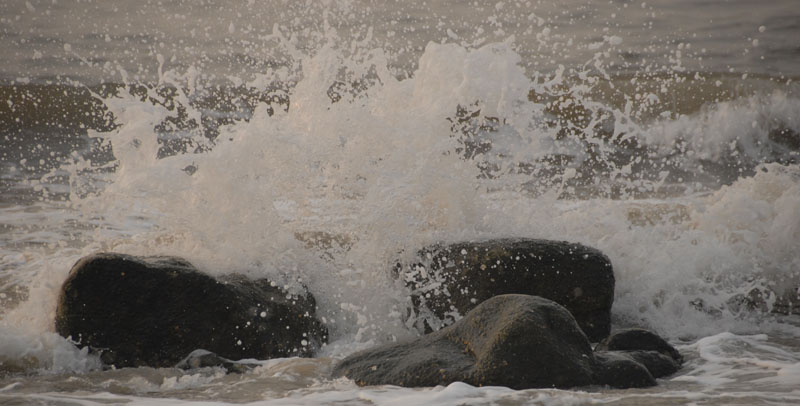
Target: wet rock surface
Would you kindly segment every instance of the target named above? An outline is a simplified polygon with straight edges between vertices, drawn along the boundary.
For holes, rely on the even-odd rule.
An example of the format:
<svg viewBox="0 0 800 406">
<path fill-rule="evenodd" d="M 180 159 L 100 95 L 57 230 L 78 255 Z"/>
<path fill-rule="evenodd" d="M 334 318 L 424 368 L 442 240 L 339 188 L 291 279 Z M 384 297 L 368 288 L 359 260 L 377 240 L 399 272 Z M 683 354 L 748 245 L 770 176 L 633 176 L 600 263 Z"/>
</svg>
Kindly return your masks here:
<svg viewBox="0 0 800 406">
<path fill-rule="evenodd" d="M 596 342 L 607 336 L 610 331 L 610 312 L 614 296 L 614 275 L 610 260 L 598 250 L 580 244 L 558 241 L 531 239 L 499 239 L 481 242 L 467 242 L 426 248 L 419 253 L 420 262 L 399 269 L 400 276 L 412 291 L 412 301 L 422 324 L 416 326 L 425 331 L 438 330 L 493 296 L 505 294 L 521 294 L 539 296 L 555 301 L 569 310 L 589 339 Z"/>
<path fill-rule="evenodd" d="M 482 303 L 452 325 L 410 341 L 380 346 L 351 355 L 340 362 L 333 370 L 333 377 L 346 376 L 360 385 L 396 385 L 410 387 L 445 385 L 458 381 L 477 386 L 504 386 L 516 389 L 539 388 L 567 388 L 592 385 L 605 385 L 617 388 L 649 387 L 656 384 L 655 378 L 674 373 L 680 363 L 658 350 L 592 351 L 588 340 L 572 316 L 565 308 L 550 300 L 530 295 L 509 294 L 494 297 Z"/>
<path fill-rule="evenodd" d="M 682 364 L 682 359 L 676 359 L 657 351 L 643 351 L 617 351 L 617 352 L 625 355 L 644 366 L 651 374 L 655 378 L 659 378 L 671 375 L 678 371 Z"/>
<path fill-rule="evenodd" d="M 119 367 L 172 367 L 196 349 L 206 349 L 223 358 L 236 360 L 247 358 L 263 359 L 292 356 L 311 356 L 327 339 L 327 330 L 315 317 L 315 301 L 309 292 L 292 296 L 266 279 L 254 280 L 236 274 L 215 278 L 201 272 L 184 259 L 172 257 L 137 257 L 121 254 L 103 253 L 85 257 L 76 263 L 63 285 L 58 301 L 55 324 L 59 334 L 101 353 L 101 359 L 107 364 Z"/>
<path fill-rule="evenodd" d="M 595 351 L 654 351 L 662 354 L 675 361 L 679 366 L 684 360 L 678 350 L 661 337 L 654 333 L 648 330 L 637 328 L 629 328 L 615 331 L 595 347 Z"/>
<path fill-rule="evenodd" d="M 609 358 L 613 353 L 617 357 L 623 357 L 637 363 L 646 368 L 653 378 L 659 378 L 673 374 L 679 370 L 683 362 L 683 358 L 679 351 L 660 336 L 648 330 L 636 328 L 618 330 L 614 332 L 595 347 L 595 355 L 599 358 Z"/>
<path fill-rule="evenodd" d="M 598 352 L 594 354 L 596 362 L 595 373 L 595 384 L 604 385 L 622 389 L 642 387 L 648 387 L 656 385 L 655 378 L 645 366 L 623 353 L 613 352 Z"/>
</svg>

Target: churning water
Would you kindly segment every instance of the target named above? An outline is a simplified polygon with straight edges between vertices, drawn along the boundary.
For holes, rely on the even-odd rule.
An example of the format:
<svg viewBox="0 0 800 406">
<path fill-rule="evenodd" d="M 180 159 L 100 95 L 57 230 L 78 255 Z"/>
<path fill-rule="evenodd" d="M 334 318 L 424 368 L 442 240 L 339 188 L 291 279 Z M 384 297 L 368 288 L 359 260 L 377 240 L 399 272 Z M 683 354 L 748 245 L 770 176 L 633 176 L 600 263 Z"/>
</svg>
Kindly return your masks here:
<svg viewBox="0 0 800 406">
<path fill-rule="evenodd" d="M 795 1 L 556 1 L 166 1 L 17 0 L 0 4 L 0 327 L 0 404 L 89 404 L 123 403 L 414 404 L 792 404 L 800 402 L 800 157 L 800 12 Z M 646 327 L 670 339 L 689 361 L 680 372 L 649 389 L 512 390 L 455 384 L 437 388 L 357 387 L 351 380 L 327 378 L 336 359 L 369 346 L 418 334 L 408 316 L 409 294 L 390 269 L 429 243 L 511 236 L 569 240 L 599 248 L 611 258 L 617 278 L 613 325 Z M 243 375 L 227 375 L 215 368 L 193 371 L 145 368 L 102 370 L 99 360 L 52 332 L 56 295 L 74 261 L 96 251 L 183 256 L 209 274 L 239 272 L 311 289 L 333 338 L 317 359 L 274 359 Z"/>
</svg>

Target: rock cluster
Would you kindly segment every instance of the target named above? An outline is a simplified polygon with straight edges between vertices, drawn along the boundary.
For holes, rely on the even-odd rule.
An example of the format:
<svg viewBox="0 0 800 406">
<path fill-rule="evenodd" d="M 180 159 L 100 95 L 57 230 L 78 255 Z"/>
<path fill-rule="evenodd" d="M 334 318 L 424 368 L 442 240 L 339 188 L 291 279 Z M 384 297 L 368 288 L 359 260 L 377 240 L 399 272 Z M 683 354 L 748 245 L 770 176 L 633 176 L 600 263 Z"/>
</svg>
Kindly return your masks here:
<svg viewBox="0 0 800 406">
<path fill-rule="evenodd" d="M 562 388 L 591 385 L 606 385 L 618 388 L 643 387 L 655 385 L 655 378 L 675 372 L 682 361 L 677 351 L 652 333 L 645 338 L 637 331 L 622 333 L 620 340 L 612 337 L 610 343 L 600 344 L 605 351 L 595 352 L 573 317 L 565 308 L 552 301 L 536 296 L 510 294 L 496 296 L 480 304 L 461 319 L 449 326 L 411 341 L 386 345 L 360 352 L 347 357 L 334 368 L 333 375 L 350 377 L 360 385 L 380 385 L 385 384 L 412 387 L 443 385 L 460 381 L 476 386 L 498 385 L 518 389 L 555 387 Z M 631 344 L 621 346 L 626 350 L 615 350 L 615 343 L 620 341 Z"/>
<path fill-rule="evenodd" d="M 528 239 L 501 239 L 427 247 L 420 251 L 416 263 L 397 267 L 397 273 L 410 289 L 415 317 L 427 334 L 410 341 L 379 346 L 344 358 L 333 370 L 333 377 L 346 376 L 361 385 L 435 386 L 460 381 L 477 386 L 496 385 L 518 389 L 604 385 L 620 388 L 655 386 L 655 379 L 675 373 L 683 362 L 680 352 L 654 333 L 639 329 L 620 330 L 609 336 L 615 277 L 609 259 L 598 250 L 575 243 Z M 88 256 L 75 264 L 62 288 L 56 313 L 56 332 L 99 353 L 104 363 L 118 367 L 177 367 L 185 369 L 218 366 L 232 372 L 245 372 L 257 364 L 235 360 L 313 355 L 327 340 L 327 328 L 315 317 L 316 303 L 311 293 L 291 294 L 265 279 L 255 280 L 234 273 L 217 279 L 199 271 L 183 259 L 172 257 L 139 257 L 105 253 Z M 589 342 L 600 342 L 593 350 Z"/>
</svg>

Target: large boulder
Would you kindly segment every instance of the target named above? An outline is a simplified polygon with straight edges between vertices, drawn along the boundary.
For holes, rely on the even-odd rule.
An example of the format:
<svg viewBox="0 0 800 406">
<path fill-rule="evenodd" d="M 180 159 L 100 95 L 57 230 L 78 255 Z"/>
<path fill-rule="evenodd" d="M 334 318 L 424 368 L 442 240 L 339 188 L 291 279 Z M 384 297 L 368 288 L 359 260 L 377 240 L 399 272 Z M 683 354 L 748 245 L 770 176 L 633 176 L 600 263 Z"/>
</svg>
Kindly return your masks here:
<svg viewBox="0 0 800 406">
<path fill-rule="evenodd" d="M 413 387 L 443 385 L 458 381 L 477 386 L 498 385 L 517 389 L 551 387 L 563 388 L 587 385 L 593 383 L 593 355 L 589 342 L 567 310 L 552 301 L 538 297 L 523 295 L 502 295 L 487 300 L 452 325 L 409 342 L 392 344 L 364 351 L 350 356 L 337 365 L 333 372 L 333 376 L 347 376 L 361 385 L 376 385 L 387 384 Z"/>
<path fill-rule="evenodd" d="M 452 325 L 410 341 L 388 344 L 354 354 L 341 361 L 332 372 L 333 377 L 346 376 L 360 385 L 394 385 L 410 387 L 445 385 L 458 381 L 477 386 L 504 386 L 516 389 L 539 388 L 566 388 L 591 385 L 606 385 L 617 388 L 645 387 L 655 385 L 655 375 L 650 365 L 658 366 L 658 361 L 652 358 L 663 355 L 657 351 L 604 351 L 593 353 L 589 342 L 570 313 L 565 308 L 550 300 L 534 296 L 510 294 L 497 296 L 483 302 Z"/>
<path fill-rule="evenodd" d="M 309 293 L 289 294 L 266 279 L 254 280 L 235 274 L 218 279 L 200 272 L 187 261 L 172 257 L 136 257 L 120 254 L 102 253 L 85 257 L 75 264 L 62 287 L 56 311 L 56 331 L 79 344 L 100 352 L 105 363 L 120 367 L 136 367 L 141 366 L 172 367 L 195 349 L 204 349 L 233 360 L 248 358 L 262 359 L 292 356 L 311 356 L 327 339 L 327 330 L 315 317 L 315 300 Z"/>
<path fill-rule="evenodd" d="M 610 311 L 613 303 L 615 278 L 610 260 L 598 250 L 580 244 L 558 241 L 530 239 L 501 239 L 479 242 L 467 242 L 429 247 L 419 253 L 419 262 L 408 266 L 399 266 L 399 273 L 412 292 L 412 300 L 421 328 L 426 331 L 436 330 L 451 323 L 487 299 L 501 294 L 522 294 L 539 296 L 555 301 L 569 310 L 589 339 L 596 342 L 607 336 L 610 330 Z"/>
</svg>

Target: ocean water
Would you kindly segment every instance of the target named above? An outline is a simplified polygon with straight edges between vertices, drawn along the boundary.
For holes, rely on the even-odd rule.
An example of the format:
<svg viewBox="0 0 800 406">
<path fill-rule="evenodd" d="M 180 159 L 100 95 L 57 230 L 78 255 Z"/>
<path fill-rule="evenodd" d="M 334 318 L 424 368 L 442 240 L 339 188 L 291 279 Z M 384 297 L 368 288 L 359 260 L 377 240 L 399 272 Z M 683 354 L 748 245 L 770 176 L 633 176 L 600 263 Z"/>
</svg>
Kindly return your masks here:
<svg viewBox="0 0 800 406">
<path fill-rule="evenodd" d="M 800 404 L 800 8 L 794 0 L 558 1 L 141 1 L 14 0 L 0 4 L 0 362 L 0 403 L 5 405 L 190 404 L 511 404 Z M 617 281 L 613 318 L 614 327 L 644 326 L 668 338 L 688 360 L 682 370 L 649 389 L 514 390 L 457 383 L 438 388 L 358 387 L 352 381 L 327 377 L 336 360 L 360 349 L 417 335 L 409 294 L 391 270 L 426 244 L 511 236 L 570 240 L 598 248 L 612 259 Z M 248 373 L 227 375 L 217 368 L 186 371 L 170 368 L 104 369 L 96 357 L 54 333 L 55 300 L 74 261 L 98 251 L 181 256 L 211 275 L 239 272 L 311 289 L 332 339 L 315 359 L 269 359 Z"/>
</svg>

